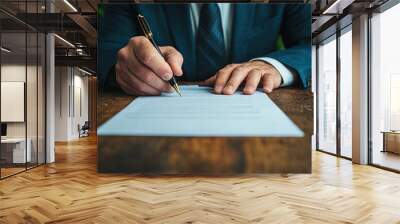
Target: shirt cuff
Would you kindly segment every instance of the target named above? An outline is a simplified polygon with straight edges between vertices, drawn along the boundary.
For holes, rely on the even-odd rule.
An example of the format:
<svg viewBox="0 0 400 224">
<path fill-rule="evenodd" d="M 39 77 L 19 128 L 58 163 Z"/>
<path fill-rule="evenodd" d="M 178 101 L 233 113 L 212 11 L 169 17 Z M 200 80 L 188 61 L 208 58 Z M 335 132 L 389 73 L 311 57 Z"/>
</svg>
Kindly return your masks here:
<svg viewBox="0 0 400 224">
<path fill-rule="evenodd" d="M 297 77 L 296 73 L 293 72 L 287 67 L 277 60 L 269 57 L 259 57 L 261 58 L 257 58 L 250 60 L 253 61 L 257 61 L 255 60 L 263 61 L 270 64 L 280 73 L 282 80 L 282 82 L 280 86 L 281 87 L 293 85 L 297 79 Z"/>
</svg>

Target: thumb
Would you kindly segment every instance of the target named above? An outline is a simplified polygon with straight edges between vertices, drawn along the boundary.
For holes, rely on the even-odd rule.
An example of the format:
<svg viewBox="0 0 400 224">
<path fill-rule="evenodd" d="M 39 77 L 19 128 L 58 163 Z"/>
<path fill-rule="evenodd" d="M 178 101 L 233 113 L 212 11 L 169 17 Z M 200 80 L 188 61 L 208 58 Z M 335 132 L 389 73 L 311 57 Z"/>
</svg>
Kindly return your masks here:
<svg viewBox="0 0 400 224">
<path fill-rule="evenodd" d="M 216 78 L 216 75 L 213 76 L 206 80 L 201 82 L 200 85 L 205 86 L 213 86 L 215 82 Z"/>
<path fill-rule="evenodd" d="M 173 73 L 177 76 L 181 76 L 183 75 L 182 66 L 183 62 L 183 58 L 182 54 L 173 47 L 169 46 L 164 46 L 166 47 L 160 47 L 161 52 L 162 52 L 164 57 L 166 61 L 170 66 Z"/>
</svg>

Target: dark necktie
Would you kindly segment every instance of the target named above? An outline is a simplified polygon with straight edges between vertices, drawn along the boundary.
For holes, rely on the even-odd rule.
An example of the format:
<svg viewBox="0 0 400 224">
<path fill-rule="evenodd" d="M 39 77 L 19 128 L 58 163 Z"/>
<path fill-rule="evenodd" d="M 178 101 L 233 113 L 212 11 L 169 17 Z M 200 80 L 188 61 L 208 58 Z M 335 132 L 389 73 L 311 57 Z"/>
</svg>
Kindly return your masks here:
<svg viewBox="0 0 400 224">
<path fill-rule="evenodd" d="M 199 25 L 197 33 L 196 47 L 197 77 L 198 80 L 205 80 L 213 75 L 226 64 L 226 59 L 223 30 L 222 25 L 220 11 L 217 3 L 212 3 L 208 4 L 202 4 L 199 20 Z"/>
</svg>

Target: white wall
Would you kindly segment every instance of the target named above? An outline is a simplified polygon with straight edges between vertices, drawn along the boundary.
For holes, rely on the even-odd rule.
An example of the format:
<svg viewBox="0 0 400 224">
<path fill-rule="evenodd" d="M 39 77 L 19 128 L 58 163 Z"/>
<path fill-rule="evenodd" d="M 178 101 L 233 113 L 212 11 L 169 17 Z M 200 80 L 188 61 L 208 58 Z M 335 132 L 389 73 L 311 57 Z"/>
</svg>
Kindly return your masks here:
<svg viewBox="0 0 400 224">
<path fill-rule="evenodd" d="M 25 72 L 26 74 L 25 67 L 25 63 L 24 65 L 14 64 L 6 64 L 1 66 L 1 81 L 12 81 L 25 82 Z M 9 122 L 11 123 L 7 123 L 7 137 L 25 137 L 25 123 L 23 122 Z M 6 108 L 1 108 L 1 110 L 6 110 Z"/>
<path fill-rule="evenodd" d="M 7 138 L 24 138 L 26 135 L 31 145 L 33 162 L 36 162 L 36 158 L 39 158 L 39 163 L 44 163 L 44 144 L 45 146 L 44 137 L 45 132 L 44 129 L 45 124 L 44 115 L 44 79 L 43 81 L 44 75 L 41 66 L 31 65 L 25 66 L 25 63 L 22 64 L 18 63 L 6 63 L 1 65 L 1 81 L 12 81 L 24 82 L 26 85 L 26 104 L 22 108 L 22 113 L 26 113 L 27 119 L 22 122 L 7 122 Z M 11 108 L 1 108 L 1 110 L 8 110 Z M 37 157 L 36 153 L 40 155 Z M 8 96 L 2 96 L 3 98 Z"/>
<path fill-rule="evenodd" d="M 25 64 L 5 64 L 1 66 L 1 81 L 11 81 L 26 82 L 25 78 L 27 69 L 28 78 L 27 97 L 27 105 L 28 135 L 29 138 L 30 127 L 36 131 L 36 122 L 37 118 L 36 111 L 37 102 L 36 83 L 37 82 L 36 78 L 36 66 L 29 66 L 25 67 Z M 8 122 L 7 129 L 7 137 L 25 137 L 25 122 Z M 2 110 L 6 110 L 8 108 L 2 108 Z M 39 105 L 40 108 L 43 105 Z M 38 71 L 41 72 L 41 70 Z"/>
<path fill-rule="evenodd" d="M 55 141 L 67 141 L 79 138 L 78 125 L 83 125 L 88 119 L 88 78 L 81 72 L 75 68 L 69 67 L 56 67 L 56 77 L 55 108 L 55 122 L 56 124 Z"/>
<path fill-rule="evenodd" d="M 69 126 L 68 122 L 69 112 L 69 98 L 68 94 L 69 90 L 68 90 L 70 82 L 70 78 L 68 74 L 68 67 L 56 67 L 55 70 L 55 114 L 54 112 L 55 118 L 55 141 L 67 141 L 68 139 Z"/>
</svg>

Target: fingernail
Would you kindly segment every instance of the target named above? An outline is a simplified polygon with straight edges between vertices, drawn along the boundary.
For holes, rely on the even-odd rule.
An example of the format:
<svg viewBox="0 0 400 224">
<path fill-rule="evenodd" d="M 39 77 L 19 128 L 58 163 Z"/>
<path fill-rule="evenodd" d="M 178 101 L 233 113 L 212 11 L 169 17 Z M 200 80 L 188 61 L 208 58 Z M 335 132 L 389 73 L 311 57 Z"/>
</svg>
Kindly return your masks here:
<svg viewBox="0 0 400 224">
<path fill-rule="evenodd" d="M 172 76 L 170 73 L 167 73 L 162 76 L 164 80 L 168 81 L 169 80 L 173 77 Z"/>
<path fill-rule="evenodd" d="M 224 92 L 229 94 L 233 92 L 233 88 L 230 86 L 228 86 L 224 88 Z"/>
</svg>

